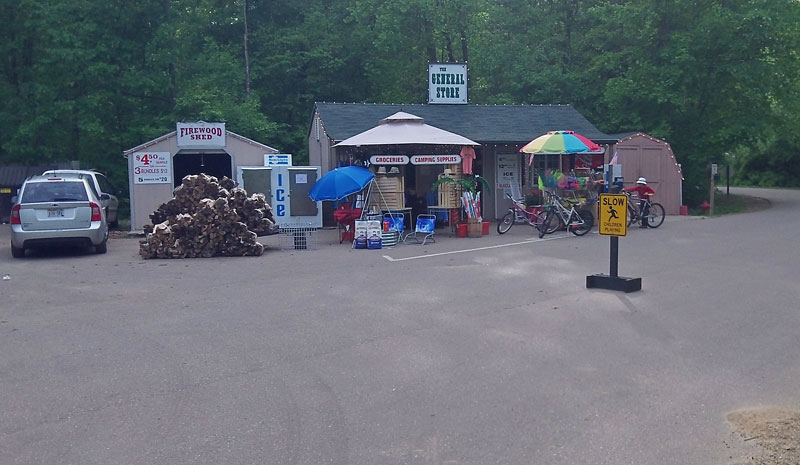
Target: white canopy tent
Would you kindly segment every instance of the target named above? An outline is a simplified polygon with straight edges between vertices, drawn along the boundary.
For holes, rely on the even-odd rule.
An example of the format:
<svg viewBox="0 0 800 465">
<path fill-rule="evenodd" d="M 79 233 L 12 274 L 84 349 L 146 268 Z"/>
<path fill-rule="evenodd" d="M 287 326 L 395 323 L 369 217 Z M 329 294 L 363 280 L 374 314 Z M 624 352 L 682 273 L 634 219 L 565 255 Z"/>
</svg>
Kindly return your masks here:
<svg viewBox="0 0 800 465">
<path fill-rule="evenodd" d="M 348 138 L 334 145 L 333 147 L 348 146 L 403 145 L 419 144 L 442 145 L 473 146 L 481 145 L 465 137 L 424 123 L 423 118 L 404 112 L 398 112 L 379 121 L 378 126 Z"/>
</svg>

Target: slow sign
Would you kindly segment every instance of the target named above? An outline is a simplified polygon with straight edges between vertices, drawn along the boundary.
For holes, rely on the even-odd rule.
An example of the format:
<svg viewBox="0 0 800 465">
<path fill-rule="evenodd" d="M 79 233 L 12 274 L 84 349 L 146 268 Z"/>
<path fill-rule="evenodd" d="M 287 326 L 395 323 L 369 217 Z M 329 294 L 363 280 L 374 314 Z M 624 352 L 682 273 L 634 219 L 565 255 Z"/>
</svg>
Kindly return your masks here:
<svg viewBox="0 0 800 465">
<path fill-rule="evenodd" d="M 623 194 L 601 194 L 599 204 L 599 233 L 604 235 L 621 236 L 626 236 L 627 230 L 627 204 L 628 196 Z"/>
</svg>

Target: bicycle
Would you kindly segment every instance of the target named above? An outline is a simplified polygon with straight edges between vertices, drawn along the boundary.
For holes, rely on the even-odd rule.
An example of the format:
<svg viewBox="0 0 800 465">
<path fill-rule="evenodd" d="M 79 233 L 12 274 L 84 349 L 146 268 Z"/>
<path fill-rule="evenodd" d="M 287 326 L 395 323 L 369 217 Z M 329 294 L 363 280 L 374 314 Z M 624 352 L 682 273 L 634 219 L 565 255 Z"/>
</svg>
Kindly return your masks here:
<svg viewBox="0 0 800 465">
<path fill-rule="evenodd" d="M 554 193 L 550 193 L 552 200 L 548 206 L 547 213 L 542 223 L 539 227 L 539 237 L 541 238 L 563 227 L 578 237 L 587 234 L 592 229 L 594 222 L 594 216 L 589 209 L 583 208 L 586 204 L 582 202 L 574 202 L 563 198 Z M 569 204 L 570 208 L 564 206 L 565 202 Z M 553 221 L 556 221 L 557 225 L 552 225 Z"/>
<path fill-rule="evenodd" d="M 647 216 L 647 225 L 651 228 L 657 228 L 663 224 L 665 217 L 665 212 L 664 208 L 660 203 L 652 202 L 649 198 L 644 199 L 645 205 L 640 205 L 639 198 L 631 195 L 628 191 L 625 193 L 629 196 L 628 201 L 628 221 L 627 225 L 630 226 L 637 222 L 641 222 L 642 218 L 641 212 L 645 210 L 642 208 L 649 205 L 649 213 Z"/>
<path fill-rule="evenodd" d="M 530 211 L 525 208 L 524 203 L 520 200 L 515 199 L 507 193 L 504 195 L 513 202 L 512 206 L 500 221 L 497 226 L 497 230 L 498 234 L 503 234 L 509 231 L 514 224 L 519 223 L 525 223 L 537 229 L 544 219 L 545 214 L 545 210 L 541 209 L 537 209 L 534 211 Z"/>
</svg>

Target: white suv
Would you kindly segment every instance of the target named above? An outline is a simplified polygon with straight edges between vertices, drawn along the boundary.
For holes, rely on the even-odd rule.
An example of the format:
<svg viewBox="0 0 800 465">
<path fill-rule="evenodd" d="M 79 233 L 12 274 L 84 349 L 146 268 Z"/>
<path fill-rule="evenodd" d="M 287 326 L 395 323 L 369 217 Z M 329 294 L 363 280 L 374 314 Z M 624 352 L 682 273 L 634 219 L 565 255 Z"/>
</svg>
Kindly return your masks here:
<svg viewBox="0 0 800 465">
<path fill-rule="evenodd" d="M 119 192 L 110 182 L 104 174 L 91 170 L 76 170 L 64 169 L 62 170 L 48 170 L 42 173 L 43 176 L 72 177 L 86 178 L 90 180 L 89 185 L 94 191 L 95 196 L 101 200 L 101 205 L 105 211 L 108 224 L 111 228 L 118 226 L 118 210 L 119 202 L 116 196 Z M 109 199 L 104 199 L 101 194 L 107 194 Z"/>
<path fill-rule="evenodd" d="M 104 211 L 100 205 L 102 199 L 94 194 L 88 178 L 35 176 L 26 180 L 21 187 L 19 199 L 11 209 L 11 255 L 16 258 L 24 257 L 26 249 L 65 245 L 88 247 L 93 246 L 96 253 L 107 253 L 108 228 Z"/>
</svg>

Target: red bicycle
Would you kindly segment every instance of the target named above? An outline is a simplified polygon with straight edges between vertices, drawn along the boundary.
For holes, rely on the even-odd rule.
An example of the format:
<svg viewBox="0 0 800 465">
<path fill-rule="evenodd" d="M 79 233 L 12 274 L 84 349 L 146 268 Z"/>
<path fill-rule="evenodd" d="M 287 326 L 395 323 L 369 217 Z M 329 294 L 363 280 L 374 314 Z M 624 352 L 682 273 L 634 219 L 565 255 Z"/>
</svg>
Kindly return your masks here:
<svg viewBox="0 0 800 465">
<path fill-rule="evenodd" d="M 518 223 L 530 225 L 538 230 L 543 222 L 547 212 L 546 207 L 542 206 L 534 207 L 533 210 L 526 209 L 523 201 L 515 199 L 507 193 L 504 195 L 513 202 L 507 213 L 500 221 L 497 226 L 497 230 L 498 234 L 503 234 L 509 231 L 514 224 Z M 559 226 L 555 223 L 554 228 Z"/>
</svg>

